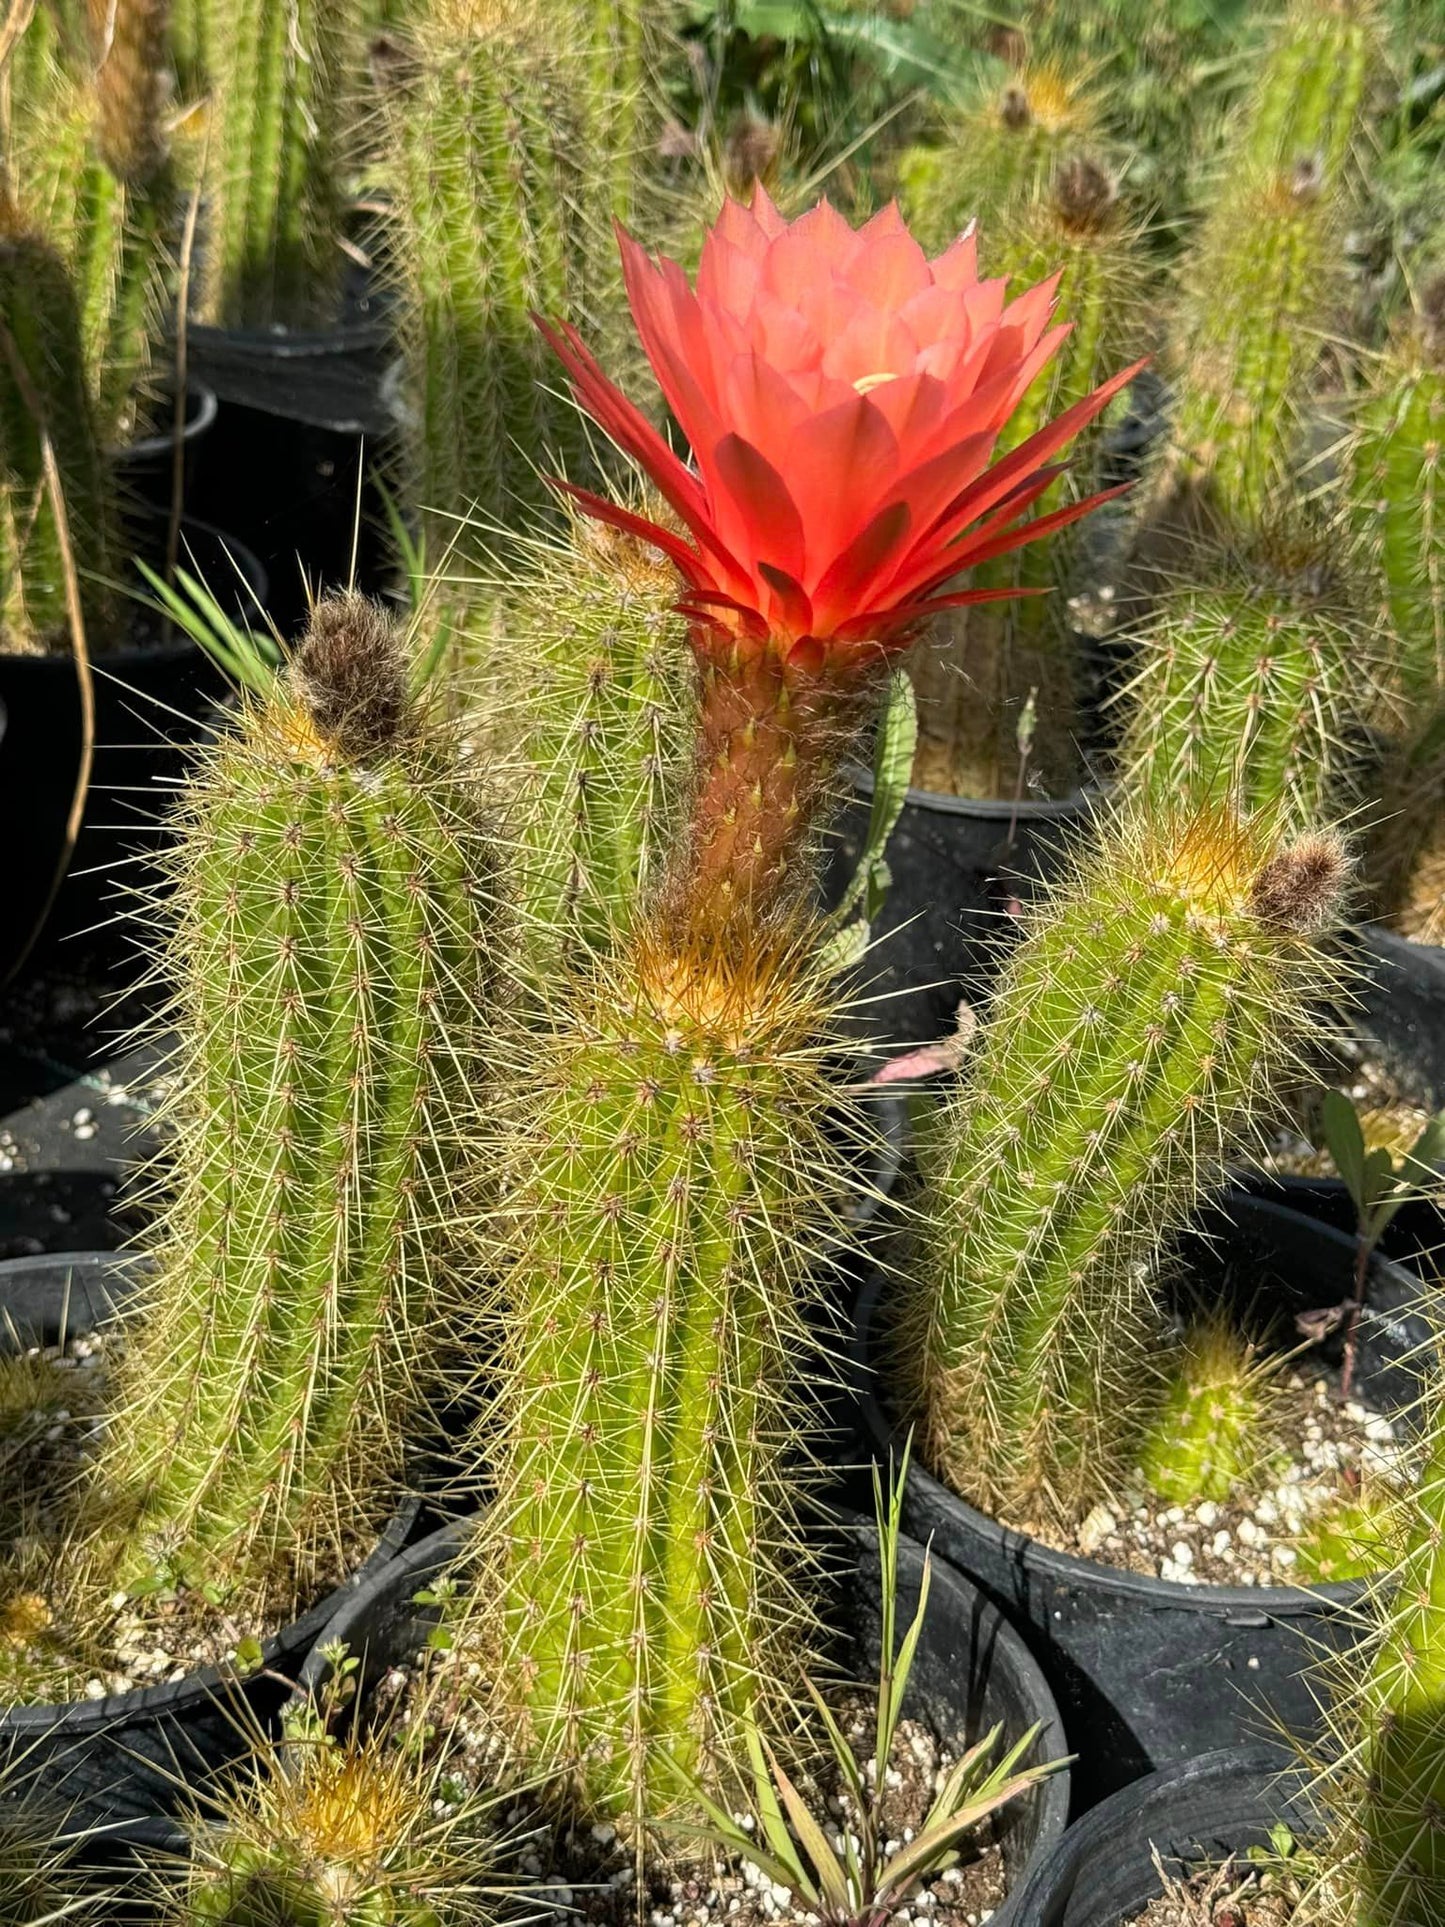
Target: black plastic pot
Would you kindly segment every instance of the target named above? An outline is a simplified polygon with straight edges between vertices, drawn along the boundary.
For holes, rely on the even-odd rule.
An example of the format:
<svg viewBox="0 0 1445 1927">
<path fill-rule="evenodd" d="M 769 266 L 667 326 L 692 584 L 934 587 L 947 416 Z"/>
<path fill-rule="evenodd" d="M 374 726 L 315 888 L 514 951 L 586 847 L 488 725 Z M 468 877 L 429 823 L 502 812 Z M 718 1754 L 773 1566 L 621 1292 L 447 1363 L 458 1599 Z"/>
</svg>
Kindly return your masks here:
<svg viewBox="0 0 1445 1927">
<path fill-rule="evenodd" d="M 111 466 L 124 500 L 169 512 L 174 488 L 174 438 L 172 432 L 159 432 L 133 440 L 111 452 Z M 188 503 L 202 447 L 214 427 L 218 412 L 218 398 L 213 390 L 200 383 L 188 383 L 185 416 L 180 438 L 182 453 L 182 507 Z M 174 404 L 167 396 L 155 414 L 162 420 Z"/>
<path fill-rule="evenodd" d="M 1216 1747 L 1246 1745 L 1280 1729 L 1308 1741 L 1321 1731 L 1311 1671 L 1319 1645 L 1342 1647 L 1358 1637 L 1364 1585 L 1249 1587 L 1189 1586 L 1156 1579 L 1060 1552 L 988 1518 L 961 1500 L 914 1460 L 907 1476 L 904 1523 L 984 1588 L 1021 1626 L 1059 1702 L 1077 1759 L 1074 1790 L 1081 1805 L 1092 1804 L 1150 1769 L 1177 1764 Z M 1354 1241 L 1276 1203 L 1235 1192 L 1183 1247 L 1173 1274 L 1190 1300 L 1226 1304 L 1256 1327 L 1272 1319 L 1285 1343 L 1295 1342 L 1295 1314 L 1341 1302 L 1351 1289 Z M 1371 1270 L 1357 1366 L 1360 1395 L 1385 1412 L 1406 1409 L 1420 1390 L 1414 1357 L 1428 1337 L 1428 1326 L 1413 1310 L 1422 1291 L 1418 1277 L 1379 1258 Z M 859 1293 L 855 1333 L 865 1451 L 885 1462 L 903 1443 L 871 1379 L 875 1330 L 888 1282 L 874 1272 Z"/>
<path fill-rule="evenodd" d="M 171 786 L 183 772 L 186 746 L 201 738 L 227 688 L 224 677 L 196 644 L 182 639 L 91 652 L 96 742 L 81 833 L 47 927 L 49 942 L 87 930 L 116 914 L 116 878 L 105 873 L 154 842 Z M 82 711 L 75 665 L 69 654 L 26 656 L 0 654 L 0 822 L 13 827 L 5 861 L 5 915 L 0 921 L 0 979 L 6 974 L 44 911 L 63 852 L 82 741 Z M 268 592 L 264 570 L 245 546 L 204 522 L 182 522 L 182 561 L 206 581 L 219 601 L 252 618 Z M 136 548 L 155 565 L 163 558 L 166 523 L 160 512 L 148 509 L 137 523 Z M 119 871 L 121 881 L 143 881 L 134 863 Z"/>
<path fill-rule="evenodd" d="M 1067 1750 L 1063 1725 L 1042 1675 L 1012 1626 L 967 1580 L 934 1554 L 927 1619 L 914 1664 L 905 1712 L 926 1722 L 942 1741 L 956 1747 L 1001 1722 L 1007 1744 L 1036 1724 L 1041 1728 L 1034 1756 L 1040 1760 L 1061 1759 Z M 327 1650 L 339 1642 L 360 1663 L 358 1702 L 364 1713 L 369 1685 L 416 1652 L 436 1622 L 436 1610 L 417 1605 L 416 1597 L 462 1550 L 468 1528 L 465 1522 L 448 1526 L 411 1547 L 346 1598 L 323 1632 L 298 1675 L 297 1702 L 320 1692 L 330 1672 Z M 849 1519 L 829 1528 L 823 1551 L 832 1590 L 823 1621 L 838 1639 L 843 1660 L 862 1658 L 864 1680 L 880 1651 L 877 1546 L 875 1528 Z M 1062 1838 L 1069 1807 L 1069 1772 L 1065 1767 L 1010 1811 L 1003 1840 L 1006 1859 L 1017 1883 Z M 898 1624 L 905 1627 L 916 1610 L 924 1548 L 906 1539 L 899 1550 Z M 1019 1927 L 1011 1900 L 991 1916 L 996 1927 Z"/>
<path fill-rule="evenodd" d="M 1039 1854 L 1017 1895 L 1013 1927 L 1126 1927 L 1161 1890 L 1154 1854 L 1174 1877 L 1268 1845 L 1271 1827 L 1283 1822 L 1298 1839 L 1307 1839 L 1317 1824 L 1301 1774 L 1277 1751 L 1225 1749 L 1145 1777 L 1103 1802 L 1071 1827 L 1062 1840 Z"/>
<path fill-rule="evenodd" d="M 318 1634 L 349 1595 L 387 1567 L 406 1540 L 419 1508 L 411 1500 L 395 1515 L 375 1549 L 353 1577 L 263 1644 L 264 1669 L 242 1681 L 227 1680 L 216 1668 L 205 1668 L 185 1678 L 91 1701 L 13 1706 L 0 1712 L 0 1764 L 20 1760 L 28 1794 L 69 1814 L 72 1827 L 101 1826 L 113 1843 L 164 1844 L 172 1835 L 164 1817 L 183 1805 L 186 1786 L 243 1755 L 247 1728 L 272 1719 L 291 1692 L 290 1682 Z M 117 1254 L 75 1253 L 0 1262 L 0 1343 L 52 1343 L 63 1333 L 96 1329 L 122 1312 L 140 1274 L 136 1259 Z"/>
<path fill-rule="evenodd" d="M 235 532 L 261 559 L 271 581 L 271 614 L 286 634 L 306 616 L 306 589 L 352 583 L 364 592 L 388 587 L 394 565 L 383 506 L 373 478 L 390 460 L 396 427 L 382 390 L 394 354 L 389 327 L 377 320 L 355 320 L 325 332 L 255 331 L 194 327 L 189 338 L 191 366 L 219 395 L 221 407 L 193 500 L 196 513 Z"/>
<path fill-rule="evenodd" d="M 1011 900 L 1028 897 L 1041 878 L 1053 873 L 1070 832 L 1088 818 L 1089 799 L 1084 791 L 1062 800 L 991 801 L 963 798 L 910 789 L 886 851 L 891 883 L 864 969 L 868 999 L 866 1023 L 875 1036 L 910 1043 L 923 1043 L 950 1033 L 960 998 L 972 996 L 994 973 Z M 844 807 L 830 861 L 830 884 L 839 891 L 854 872 L 866 835 L 873 781 L 867 772 L 852 774 L 857 799 Z"/>
</svg>

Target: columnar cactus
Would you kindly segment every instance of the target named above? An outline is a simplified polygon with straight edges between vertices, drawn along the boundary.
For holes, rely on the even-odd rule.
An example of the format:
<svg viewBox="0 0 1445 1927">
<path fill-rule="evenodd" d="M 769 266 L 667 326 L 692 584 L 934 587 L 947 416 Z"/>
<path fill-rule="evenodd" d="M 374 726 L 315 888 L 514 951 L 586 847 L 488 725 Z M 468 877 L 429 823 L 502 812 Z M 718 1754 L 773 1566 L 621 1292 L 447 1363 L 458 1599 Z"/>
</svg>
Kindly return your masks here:
<svg viewBox="0 0 1445 1927">
<path fill-rule="evenodd" d="M 390 107 L 411 440 L 406 496 L 422 509 L 427 555 L 435 562 L 456 544 L 460 519 L 476 509 L 493 522 L 550 504 L 545 476 L 561 472 L 578 481 L 592 470 L 587 425 L 559 386 L 532 314 L 566 314 L 595 328 L 619 286 L 610 231 L 608 170 L 586 141 L 585 65 L 574 48 L 556 44 L 551 17 L 509 0 L 423 0 L 409 38 L 413 59 L 398 75 Z"/>
<path fill-rule="evenodd" d="M 47 436 L 53 453 L 88 642 L 101 647 L 110 633 L 113 603 L 108 585 L 115 565 L 116 538 L 111 478 L 100 444 L 87 380 L 79 314 L 71 276 L 49 244 L 27 228 L 0 193 L 0 513 L 0 632 L 10 650 L 33 651 L 67 647 L 69 628 L 64 543 L 42 452 Z"/>
<path fill-rule="evenodd" d="M 362 46 L 360 0 L 238 0 L 211 44 L 213 90 L 208 120 L 205 231 L 200 258 L 200 306 L 203 319 L 241 328 L 324 323 L 334 319 L 344 259 L 340 244 L 344 207 L 343 180 L 346 110 L 357 87 Z"/>
<path fill-rule="evenodd" d="M 310 1584 L 348 1555 L 359 1518 L 374 1520 L 402 1473 L 402 1428 L 418 1408 L 424 1359 L 445 1353 L 448 1267 L 465 1214 L 459 1192 L 461 1108 L 475 1102 L 481 1013 L 492 947 L 493 856 L 475 790 L 411 689 L 404 642 L 382 610 L 353 595 L 320 602 L 289 668 L 204 755 L 180 807 L 167 963 L 180 986 L 176 1136 L 156 1177 L 164 1212 L 149 1242 L 158 1266 L 144 1329 L 126 1357 L 118 1409 L 97 1469 L 98 1530 L 124 1533 L 110 1583 L 139 1590 L 170 1577 L 244 1594 Z"/>
<path fill-rule="evenodd" d="M 1120 698 L 1125 720 L 1120 762 L 1127 785 L 1165 807 L 1173 799 L 1231 795 L 1239 806 L 1299 828 L 1317 822 L 1333 807 L 1348 804 L 1352 778 L 1359 764 L 1362 730 L 1383 705 L 1390 652 L 1360 612 L 1360 599 L 1350 585 L 1335 581 L 1328 557 L 1315 541 L 1280 535 L 1260 539 L 1241 557 L 1220 559 L 1212 580 L 1169 590 L 1134 642 L 1138 667 Z"/>
<path fill-rule="evenodd" d="M 1011 795 L 1020 777 L 1062 795 L 1079 780 L 1081 733 L 1076 703 L 1077 654 L 1065 620 L 1064 593 L 1079 556 L 1076 542 L 1065 536 L 1045 547 L 1029 547 L 974 571 L 973 587 L 1052 591 L 959 612 L 944 620 L 910 664 L 920 701 L 920 737 L 915 779 L 921 787 L 973 796 Z M 1116 179 L 1104 165 L 1082 151 L 1058 160 L 1048 190 L 982 238 L 980 257 L 984 272 L 1007 276 L 1011 286 L 1029 285 L 1058 273 L 1058 318 L 1072 326 L 1059 354 L 1028 391 L 1001 438 L 1001 448 L 1016 446 L 1055 414 L 1091 393 L 1105 375 L 1141 349 L 1149 269 L 1138 222 L 1119 202 Z M 1081 440 L 1070 473 L 1043 498 L 1048 506 L 1084 495 L 1094 481 L 1098 428 Z M 1018 726 L 1032 700 L 1035 725 L 1022 770 Z"/>
<path fill-rule="evenodd" d="M 976 220 L 1003 225 L 1007 213 L 1036 202 L 1047 192 L 1057 161 L 1100 134 L 1103 113 L 1095 90 L 1060 63 L 1042 62 L 1021 67 L 998 92 L 967 111 L 952 111 L 945 117 L 938 144 L 909 149 L 901 161 L 899 191 L 910 225 L 922 244 L 931 250 L 946 246 Z"/>
<path fill-rule="evenodd" d="M 1280 846 L 1260 827 L 1214 807 L 1191 818 L 1128 818 L 1114 825 L 1031 917 L 1029 932 L 1008 965 L 974 1064 L 929 1144 L 928 1185 L 908 1333 L 908 1392 L 926 1461 L 965 1497 L 1021 1527 L 1070 1527 L 1127 1477 L 1159 1389 L 1154 1364 L 1162 1350 L 1149 1270 L 1230 1153 L 1247 1140 L 1256 1110 L 1303 1035 L 1333 973 L 1310 936 L 1336 907 L 1343 866 L 1339 845 L 1322 836 Z"/>
<path fill-rule="evenodd" d="M 1197 1319 L 1186 1333 L 1167 1378 L 1163 1398 L 1139 1449 L 1144 1484 L 1171 1505 L 1227 1501 L 1259 1472 L 1271 1446 L 1271 1421 L 1277 1400 L 1277 1359 L 1264 1355 L 1225 1317 L 1218 1314 Z"/>
<path fill-rule="evenodd" d="M 1228 520 L 1249 524 L 1261 516 L 1298 470 L 1302 413 L 1337 297 L 1346 169 L 1358 132 L 1371 59 L 1370 9 L 1358 0 L 1296 0 L 1282 23 L 1247 98 L 1225 134 L 1221 180 L 1182 269 L 1172 372 L 1177 393 L 1170 454 L 1162 478 L 1166 500 L 1185 490 Z"/>
<path fill-rule="evenodd" d="M 675 613 L 678 579 L 666 557 L 637 538 L 577 519 L 564 545 L 530 545 L 526 571 L 504 609 L 499 689 L 490 689 L 491 705 L 513 733 L 520 722 L 525 758 L 519 900 L 525 943 L 541 978 L 586 947 L 604 947 L 624 933 L 631 915 L 659 874 L 674 821 L 677 778 L 685 765 L 685 693 L 693 681 L 684 620 Z"/>
<path fill-rule="evenodd" d="M 484 1582 L 500 1708 L 540 1765 L 567 1772 L 587 1806 L 635 1829 L 666 1814 L 679 1798 L 668 1755 L 705 1778 L 739 1750 L 739 1723 L 759 1682 L 787 1667 L 802 1607 L 793 1590 L 801 1566 L 793 1522 L 804 1469 L 796 1449 L 803 1362 L 818 1352 L 804 1319 L 815 1274 L 837 1232 L 845 1171 L 822 1124 L 836 1102 L 821 1055 L 832 1014 L 803 947 L 677 946 L 651 927 L 588 984 L 565 1021 L 541 1038 L 518 1112 L 518 1164 L 511 1187 L 515 1256 L 505 1281 L 510 1327 L 502 1367 L 498 1486 L 482 1540 L 492 1568 Z"/>
</svg>

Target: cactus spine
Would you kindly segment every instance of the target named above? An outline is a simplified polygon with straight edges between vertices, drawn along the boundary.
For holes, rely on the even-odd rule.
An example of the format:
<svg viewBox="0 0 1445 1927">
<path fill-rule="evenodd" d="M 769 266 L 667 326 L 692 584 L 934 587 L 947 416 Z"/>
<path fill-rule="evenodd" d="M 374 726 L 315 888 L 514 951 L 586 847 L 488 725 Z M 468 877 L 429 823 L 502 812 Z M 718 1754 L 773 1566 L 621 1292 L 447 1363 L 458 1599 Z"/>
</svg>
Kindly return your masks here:
<svg viewBox="0 0 1445 1927">
<path fill-rule="evenodd" d="M 1076 655 L 1065 622 L 1062 593 L 1078 557 L 1078 544 L 1066 534 L 975 570 L 974 587 L 1049 589 L 1056 593 L 959 611 L 910 666 L 920 700 L 920 737 L 914 782 L 932 790 L 991 797 L 1011 793 L 1018 781 L 1039 781 L 1050 794 L 1063 794 L 1079 780 L 1080 729 L 1075 702 Z M 1057 318 L 1072 324 L 1072 333 L 1019 406 L 1000 441 L 1000 452 L 1017 445 L 1139 353 L 1148 271 L 1138 226 L 1120 206 L 1114 177 L 1093 158 L 1078 152 L 1057 165 L 1049 192 L 981 236 L 982 267 L 1022 288 L 1060 273 Z M 1061 505 L 1063 488 L 1087 494 L 1100 429 L 1080 440 L 1072 475 L 1042 499 L 1041 513 Z M 1018 725 L 1032 694 L 1037 698 L 1037 722 L 1027 756 L 1021 759 Z"/>
<path fill-rule="evenodd" d="M 345 110 L 358 82 L 357 66 L 361 53 L 358 0 L 239 0 L 211 45 L 214 68 L 206 169 L 207 219 L 200 289 L 202 318 L 230 326 L 302 325 L 333 320 L 340 289 Z"/>
<path fill-rule="evenodd" d="M 535 543 L 529 547 L 527 572 L 501 619 L 506 645 L 498 653 L 503 689 L 486 705 L 512 728 L 521 709 L 526 765 L 520 907 L 536 976 L 543 982 L 582 947 L 605 948 L 626 932 L 628 920 L 659 872 L 672 816 L 669 804 L 684 757 L 684 715 L 680 694 L 691 678 L 683 620 L 673 612 L 679 588 L 673 565 L 646 544 L 596 523 L 573 520 L 566 545 Z M 507 690 L 519 668 L 526 688 Z"/>
<path fill-rule="evenodd" d="M 29 652 L 65 647 L 69 630 L 64 545 L 46 476 L 42 445 L 47 435 L 54 455 L 87 634 L 94 644 L 103 642 L 111 625 L 112 597 L 106 585 L 114 566 L 116 540 L 110 475 L 99 444 L 84 364 L 80 322 L 73 285 L 63 262 L 46 242 L 27 229 L 0 198 L 0 461 L 0 627 L 9 650 Z"/>
<path fill-rule="evenodd" d="M 1332 980 L 1308 933 L 1332 913 L 1341 881 L 1341 850 L 1323 837 L 1280 848 L 1260 828 L 1214 808 L 1185 821 L 1120 821 L 1032 915 L 1032 927 L 1007 968 L 973 1072 L 946 1112 L 930 1151 L 928 1193 L 909 1341 L 910 1395 L 928 1462 L 964 1496 L 1017 1525 L 1069 1528 L 1129 1473 L 1154 1397 L 1159 1332 L 1147 1273 L 1154 1259 L 1251 1126 L 1251 1114 L 1309 1023 L 1306 1013 Z"/>
<path fill-rule="evenodd" d="M 1263 811 L 1296 828 L 1315 823 L 1343 794 L 1362 725 L 1382 702 L 1386 654 L 1354 612 L 1351 593 L 1332 584 L 1321 551 L 1283 536 L 1262 540 L 1232 562 L 1225 558 L 1208 583 L 1170 590 L 1136 642 L 1140 665 L 1120 699 L 1126 716 L 1120 763 L 1128 785 L 1163 806 L 1182 796 L 1195 802 L 1229 793 L 1246 810 Z"/>
<path fill-rule="evenodd" d="M 1346 173 L 1369 77 L 1372 38 L 1367 8 L 1355 0 L 1295 0 L 1262 64 L 1253 89 L 1226 135 L 1227 170 L 1183 267 L 1175 346 L 1176 403 L 1171 450 L 1161 478 L 1164 501 L 1201 494 L 1215 514 L 1247 526 L 1264 515 L 1299 463 L 1300 420 L 1336 296 Z"/>
<path fill-rule="evenodd" d="M 845 1174 L 821 1124 L 831 1100 L 820 1054 L 832 1015 L 803 945 L 752 945 L 735 926 L 725 943 L 645 926 L 619 958 L 601 964 L 564 1021 L 543 1038 L 519 1108 L 513 1261 L 504 1286 L 510 1310 L 496 1498 L 482 1540 L 493 1569 L 482 1585 L 502 1714 L 522 1735 L 529 1759 L 567 1773 L 584 1804 L 636 1831 L 675 1807 L 679 1791 L 666 1756 L 707 1777 L 738 1748 L 738 1723 L 759 1683 L 786 1665 L 801 1604 L 793 1594 L 799 1373 L 816 1346 L 803 1322 L 810 1273 L 836 1233 Z"/>
<path fill-rule="evenodd" d="M 413 434 L 406 496 L 421 506 L 427 553 L 433 562 L 455 545 L 460 519 L 479 509 L 494 522 L 553 503 L 543 477 L 559 471 L 581 480 L 591 469 L 586 424 L 560 387 L 532 314 L 565 314 L 594 328 L 617 282 L 610 234 L 607 177 L 586 142 L 585 59 L 549 37 L 547 17 L 505 0 L 426 0 L 411 34 L 416 60 L 391 102 L 392 164 L 398 191 L 404 339 Z"/>
<path fill-rule="evenodd" d="M 1256 1474 L 1268 1449 L 1277 1361 L 1260 1355 L 1253 1344 L 1223 1317 L 1202 1317 L 1187 1331 L 1141 1449 L 1140 1466 L 1146 1486 L 1171 1505 L 1202 1501 L 1226 1502 Z"/>
<path fill-rule="evenodd" d="M 489 984 L 491 848 L 470 782 L 409 688 L 405 647 L 389 618 L 361 597 L 323 601 L 288 672 L 203 759 L 180 811 L 168 963 L 179 983 L 182 1042 L 174 1150 L 156 1176 L 166 1209 L 151 1244 L 159 1266 L 144 1331 L 126 1357 L 116 1423 L 98 1465 L 102 1531 L 118 1516 L 126 1540 L 107 1584 L 140 1589 L 168 1575 L 286 1602 L 346 1559 L 360 1519 L 374 1524 L 402 1472 L 402 1427 L 419 1406 L 423 1354 L 445 1352 L 448 1274 L 461 1214 L 457 1120 L 478 1076 L 478 999 Z"/>
</svg>

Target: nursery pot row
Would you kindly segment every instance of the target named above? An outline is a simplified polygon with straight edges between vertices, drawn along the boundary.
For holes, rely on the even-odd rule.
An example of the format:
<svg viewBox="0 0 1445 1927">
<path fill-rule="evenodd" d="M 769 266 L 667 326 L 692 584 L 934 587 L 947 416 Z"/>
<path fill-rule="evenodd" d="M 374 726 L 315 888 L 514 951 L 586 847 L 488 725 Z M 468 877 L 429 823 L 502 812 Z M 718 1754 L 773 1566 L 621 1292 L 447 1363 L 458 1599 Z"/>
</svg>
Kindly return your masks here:
<svg viewBox="0 0 1445 1927">
<path fill-rule="evenodd" d="M 915 1459 L 909 1466 L 903 1520 L 914 1537 L 928 1541 L 1008 1613 L 1023 1632 L 1062 1708 L 1077 1762 L 1075 1784 L 1079 1805 L 1090 1805 L 1153 1769 L 1175 1766 L 1220 1747 L 1248 1744 L 1282 1730 L 1306 1741 L 1318 1733 L 1321 1713 L 1309 1674 L 1323 1646 L 1339 1647 L 1358 1638 L 1366 1582 L 1317 1586 L 1220 1586 L 1173 1583 L 1057 1550 L 985 1516 L 939 1482 Z M 1341 1303 L 1350 1291 L 1355 1253 L 1354 1239 L 1269 1200 L 1234 1192 L 1180 1254 L 1178 1273 L 1194 1301 L 1221 1304 L 1292 1334 L 1296 1314 Z M 1418 1312 L 1419 1278 L 1378 1256 L 1371 1267 L 1358 1362 L 1359 1394 L 1387 1414 L 1408 1408 L 1419 1389 L 1413 1358 L 1429 1333 Z M 855 1340 L 865 1449 L 883 1464 L 900 1459 L 903 1438 L 876 1372 L 880 1326 L 887 1309 L 888 1282 L 876 1271 L 865 1281 L 857 1305 Z"/>
</svg>

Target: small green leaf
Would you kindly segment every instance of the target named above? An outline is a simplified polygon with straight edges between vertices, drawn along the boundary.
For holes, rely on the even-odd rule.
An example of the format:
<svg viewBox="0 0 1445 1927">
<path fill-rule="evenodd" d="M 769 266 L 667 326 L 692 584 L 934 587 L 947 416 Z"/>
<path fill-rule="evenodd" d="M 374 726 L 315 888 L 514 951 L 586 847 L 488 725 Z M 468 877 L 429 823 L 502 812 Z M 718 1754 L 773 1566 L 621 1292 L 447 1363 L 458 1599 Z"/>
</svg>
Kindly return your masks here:
<svg viewBox="0 0 1445 1927">
<path fill-rule="evenodd" d="M 1355 1105 L 1343 1092 L 1333 1089 L 1325 1093 L 1322 1114 L 1324 1135 L 1330 1155 L 1360 1214 L 1365 1214 L 1371 1201 L 1367 1187 L 1365 1148 L 1363 1133 Z"/>
<path fill-rule="evenodd" d="M 247 1636 L 238 1643 L 234 1655 L 234 1663 L 237 1671 L 243 1676 L 251 1675 L 261 1669 L 265 1662 L 264 1652 L 260 1641 L 253 1636 Z"/>
</svg>

